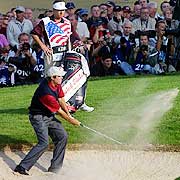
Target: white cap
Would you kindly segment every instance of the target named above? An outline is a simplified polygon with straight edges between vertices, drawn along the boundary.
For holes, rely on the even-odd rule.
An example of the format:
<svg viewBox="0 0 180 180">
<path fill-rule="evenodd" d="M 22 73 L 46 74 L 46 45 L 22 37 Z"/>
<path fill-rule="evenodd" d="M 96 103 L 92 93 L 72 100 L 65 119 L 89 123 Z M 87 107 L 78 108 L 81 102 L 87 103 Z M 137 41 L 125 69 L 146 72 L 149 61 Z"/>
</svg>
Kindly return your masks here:
<svg viewBox="0 0 180 180">
<path fill-rule="evenodd" d="M 22 6 L 17 6 L 15 11 L 25 12 L 25 8 Z"/>
<path fill-rule="evenodd" d="M 66 73 L 66 71 L 63 71 L 65 70 L 61 67 L 52 66 L 52 68 L 51 66 L 47 72 L 47 76 L 50 77 L 55 76 L 59 76 L 63 77 Z"/>
<path fill-rule="evenodd" d="M 65 2 L 58 2 L 54 4 L 53 5 L 53 9 L 61 11 L 62 10 L 66 10 L 67 9 L 65 5 Z"/>
</svg>

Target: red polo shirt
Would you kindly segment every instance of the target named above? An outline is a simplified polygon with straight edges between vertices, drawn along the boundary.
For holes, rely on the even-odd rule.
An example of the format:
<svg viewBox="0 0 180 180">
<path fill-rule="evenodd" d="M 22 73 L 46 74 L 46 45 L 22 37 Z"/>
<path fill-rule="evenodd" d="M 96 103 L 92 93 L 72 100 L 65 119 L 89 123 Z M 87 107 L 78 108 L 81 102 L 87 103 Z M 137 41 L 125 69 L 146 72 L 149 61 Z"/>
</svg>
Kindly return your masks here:
<svg viewBox="0 0 180 180">
<path fill-rule="evenodd" d="M 57 112 L 59 110 L 60 106 L 59 102 L 58 102 L 54 96 L 50 95 L 46 94 L 48 95 L 43 96 L 40 98 L 40 102 L 45 106 L 53 113 Z M 58 96 L 58 98 L 60 98 L 64 97 L 64 93 L 62 89 L 61 85 L 59 85 L 55 87 L 53 86 L 51 82 L 49 82 L 48 85 L 52 90 L 57 92 Z"/>
</svg>

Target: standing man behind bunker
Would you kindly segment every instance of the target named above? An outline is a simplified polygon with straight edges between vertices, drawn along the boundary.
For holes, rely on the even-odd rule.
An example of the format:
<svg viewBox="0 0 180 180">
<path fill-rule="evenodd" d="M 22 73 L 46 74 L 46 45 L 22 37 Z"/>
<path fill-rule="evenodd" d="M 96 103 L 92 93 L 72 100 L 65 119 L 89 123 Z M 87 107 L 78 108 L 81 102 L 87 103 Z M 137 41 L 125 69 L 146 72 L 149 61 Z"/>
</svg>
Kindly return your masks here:
<svg viewBox="0 0 180 180">
<path fill-rule="evenodd" d="M 65 2 L 64 2 L 60 0 L 55 0 L 53 3 L 53 16 L 43 18 L 37 26 L 32 30 L 31 34 L 34 39 L 40 46 L 44 52 L 46 56 L 45 65 L 45 69 L 47 72 L 47 69 L 53 65 L 57 66 L 61 65 L 58 63 L 63 59 L 64 55 L 64 54 L 68 49 L 68 45 L 70 45 L 69 40 L 71 33 L 71 24 L 69 20 L 68 20 L 64 17 L 65 11 L 67 8 L 65 6 Z"/>
<path fill-rule="evenodd" d="M 55 113 L 56 113 L 69 122 L 74 125 L 80 126 L 80 122 L 69 114 L 64 100 L 64 94 L 61 86 L 62 78 L 66 73 L 63 69 L 58 67 L 52 66 L 47 72 L 47 78 L 44 79 L 36 90 L 32 99 L 31 104 L 29 108 L 29 118 L 32 125 L 36 134 L 38 141 L 37 145 L 34 146 L 20 163 L 21 164 L 17 165 L 14 171 L 25 175 L 29 175 L 28 172 L 46 150 L 48 146 L 48 135 L 50 136 L 53 142 L 55 147 L 53 152 L 53 156 L 50 167 L 48 169 L 49 172 L 57 173 L 62 166 L 65 153 L 65 150 L 67 142 L 67 134 L 62 125 L 60 121 L 55 117 Z"/>
</svg>

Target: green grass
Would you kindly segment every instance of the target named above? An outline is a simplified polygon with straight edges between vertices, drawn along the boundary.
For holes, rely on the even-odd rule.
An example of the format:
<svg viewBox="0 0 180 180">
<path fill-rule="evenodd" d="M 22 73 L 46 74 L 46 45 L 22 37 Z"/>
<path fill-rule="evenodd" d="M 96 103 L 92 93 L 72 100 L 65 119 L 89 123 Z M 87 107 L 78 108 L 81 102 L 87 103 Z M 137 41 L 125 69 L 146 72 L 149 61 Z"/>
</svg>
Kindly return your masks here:
<svg viewBox="0 0 180 180">
<path fill-rule="evenodd" d="M 136 125 L 138 122 L 138 118 L 136 112 L 141 104 L 151 95 L 163 91 L 169 90 L 175 88 L 180 88 L 180 78 L 178 74 L 177 75 L 165 76 L 140 76 L 128 78 L 129 77 L 111 77 L 92 79 L 88 81 L 88 89 L 86 103 L 95 107 L 95 112 L 90 113 L 78 111 L 75 115 L 81 122 L 114 138 L 125 143 L 131 142 L 132 139 L 138 131 Z M 0 89 L 0 135 L 0 146 L 2 147 L 8 144 L 30 144 L 36 142 L 36 137 L 28 119 L 28 111 L 27 109 L 34 91 L 38 85 L 32 85 L 30 86 L 21 86 L 17 87 Z M 180 141 L 180 98 L 179 93 L 174 102 L 173 108 L 165 114 L 160 121 L 148 135 L 148 136 L 152 137 L 152 143 L 157 144 L 166 144 L 179 145 Z M 69 135 L 69 143 L 112 143 L 107 140 L 94 134 L 83 128 L 75 127 L 63 120 L 62 119 L 63 124 Z"/>
</svg>

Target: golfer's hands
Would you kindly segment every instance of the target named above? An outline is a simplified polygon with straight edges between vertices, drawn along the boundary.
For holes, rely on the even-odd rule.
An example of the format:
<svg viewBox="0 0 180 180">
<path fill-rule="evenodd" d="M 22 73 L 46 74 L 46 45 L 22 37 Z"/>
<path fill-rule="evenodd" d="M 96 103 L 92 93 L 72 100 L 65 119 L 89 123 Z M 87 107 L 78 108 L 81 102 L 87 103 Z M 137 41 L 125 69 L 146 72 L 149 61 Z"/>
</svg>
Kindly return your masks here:
<svg viewBox="0 0 180 180">
<path fill-rule="evenodd" d="M 73 125 L 80 126 L 81 122 L 76 119 L 75 118 L 71 116 L 70 119 L 70 121 Z"/>
</svg>

